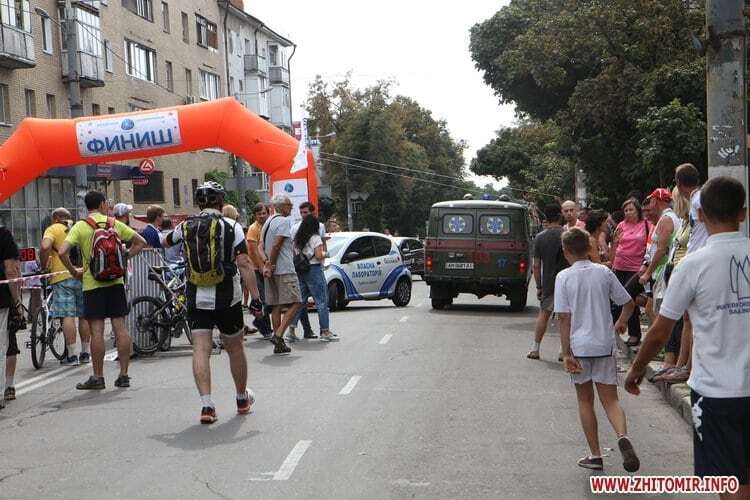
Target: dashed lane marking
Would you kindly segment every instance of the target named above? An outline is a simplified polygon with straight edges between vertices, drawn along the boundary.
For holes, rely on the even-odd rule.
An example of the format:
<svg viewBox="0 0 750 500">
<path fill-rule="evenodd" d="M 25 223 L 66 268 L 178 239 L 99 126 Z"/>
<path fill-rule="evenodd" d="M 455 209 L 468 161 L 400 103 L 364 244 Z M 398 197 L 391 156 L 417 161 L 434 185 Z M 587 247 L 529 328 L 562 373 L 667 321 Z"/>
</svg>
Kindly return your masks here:
<svg viewBox="0 0 750 500">
<path fill-rule="evenodd" d="M 399 322 L 401 323 L 405 323 L 407 320 L 408 322 L 409 316 L 404 316 L 400 318 Z"/>
<path fill-rule="evenodd" d="M 362 377 L 356 375 L 351 377 L 351 378 L 347 383 L 341 390 L 338 395 L 346 395 L 350 394 L 359 381 Z"/>
<path fill-rule="evenodd" d="M 312 442 L 311 440 L 301 440 L 294 447 L 286 458 L 277 472 L 273 476 L 273 480 L 278 481 L 283 481 L 288 480 L 291 476 L 305 453 L 310 446 Z"/>
<path fill-rule="evenodd" d="M 380 341 L 379 344 L 383 345 L 387 344 L 392 337 L 394 335 L 390 334 L 386 334 Z"/>
</svg>

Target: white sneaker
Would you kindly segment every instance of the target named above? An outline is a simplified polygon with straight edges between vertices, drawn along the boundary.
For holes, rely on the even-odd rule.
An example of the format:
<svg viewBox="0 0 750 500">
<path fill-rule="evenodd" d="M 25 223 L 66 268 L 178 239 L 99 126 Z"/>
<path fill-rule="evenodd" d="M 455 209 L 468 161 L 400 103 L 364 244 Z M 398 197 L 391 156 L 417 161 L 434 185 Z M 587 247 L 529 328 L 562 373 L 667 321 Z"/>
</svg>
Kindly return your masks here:
<svg viewBox="0 0 750 500">
<path fill-rule="evenodd" d="M 337 341 L 340 339 L 335 335 L 329 331 L 325 332 L 321 332 L 320 337 L 321 341 L 331 342 L 333 341 Z"/>
<path fill-rule="evenodd" d="M 285 338 L 288 342 L 292 343 L 297 341 L 300 340 L 299 337 L 296 336 L 295 331 L 295 327 L 289 327 L 288 333 L 286 334 Z"/>
</svg>

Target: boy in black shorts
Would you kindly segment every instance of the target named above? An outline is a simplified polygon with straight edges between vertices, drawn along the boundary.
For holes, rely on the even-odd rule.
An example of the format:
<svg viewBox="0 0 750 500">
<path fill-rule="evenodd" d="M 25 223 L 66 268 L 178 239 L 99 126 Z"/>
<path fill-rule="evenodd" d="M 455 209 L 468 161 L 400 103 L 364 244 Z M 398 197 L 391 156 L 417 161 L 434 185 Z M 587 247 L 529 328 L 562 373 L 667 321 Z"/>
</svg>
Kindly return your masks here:
<svg viewBox="0 0 750 500">
<path fill-rule="evenodd" d="M 738 492 L 721 494 L 722 498 L 750 499 L 750 241 L 739 229 L 747 214 L 745 189 L 740 182 L 730 177 L 714 177 L 701 188 L 699 216 L 710 235 L 704 247 L 687 255 L 673 273 L 656 321 L 649 331 L 638 355 L 626 379 L 626 390 L 637 395 L 648 364 L 667 341 L 674 325 L 687 309 L 693 326 L 693 366 L 688 382 L 690 387 L 694 430 L 694 463 L 696 476 L 736 476 L 740 485 Z"/>
</svg>

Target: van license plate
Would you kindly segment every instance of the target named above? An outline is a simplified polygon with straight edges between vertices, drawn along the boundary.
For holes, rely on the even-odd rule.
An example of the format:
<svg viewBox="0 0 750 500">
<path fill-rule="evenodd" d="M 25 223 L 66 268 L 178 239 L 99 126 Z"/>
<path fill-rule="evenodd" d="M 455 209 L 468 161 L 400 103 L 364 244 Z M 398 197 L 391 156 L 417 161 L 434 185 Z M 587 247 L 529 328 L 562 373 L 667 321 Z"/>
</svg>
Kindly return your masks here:
<svg viewBox="0 0 750 500">
<path fill-rule="evenodd" d="M 458 269 L 469 270 L 474 269 L 474 263 L 468 262 L 470 263 L 462 262 L 449 262 L 445 264 L 445 268 L 448 269 Z"/>
</svg>

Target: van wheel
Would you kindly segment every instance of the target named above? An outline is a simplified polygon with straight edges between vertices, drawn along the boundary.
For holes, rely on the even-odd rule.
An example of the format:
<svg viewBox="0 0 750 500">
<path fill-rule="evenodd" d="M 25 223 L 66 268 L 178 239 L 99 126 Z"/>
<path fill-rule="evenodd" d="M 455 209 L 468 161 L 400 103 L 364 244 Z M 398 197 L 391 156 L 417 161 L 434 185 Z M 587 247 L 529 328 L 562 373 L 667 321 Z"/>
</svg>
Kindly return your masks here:
<svg viewBox="0 0 750 500">
<path fill-rule="evenodd" d="M 452 299 L 433 298 L 431 301 L 432 308 L 438 310 L 442 310 L 446 308 L 448 306 L 452 304 Z"/>
<path fill-rule="evenodd" d="M 411 282 L 406 278 L 401 278 L 398 282 L 396 286 L 393 298 L 393 303 L 398 307 L 404 307 L 408 305 L 410 301 L 411 297 Z"/>
<path fill-rule="evenodd" d="M 328 306 L 330 311 L 335 311 L 343 308 L 343 299 L 342 301 L 343 290 L 337 282 L 334 281 L 328 284 Z"/>
<path fill-rule="evenodd" d="M 528 287 L 524 287 L 515 290 L 507 295 L 510 301 L 510 307 L 512 311 L 517 312 L 521 312 L 526 308 L 528 292 Z"/>
</svg>

